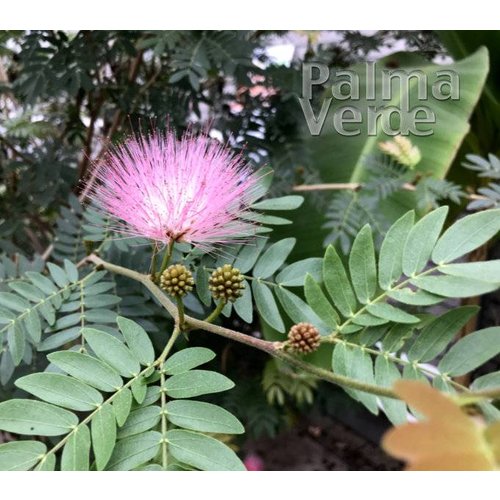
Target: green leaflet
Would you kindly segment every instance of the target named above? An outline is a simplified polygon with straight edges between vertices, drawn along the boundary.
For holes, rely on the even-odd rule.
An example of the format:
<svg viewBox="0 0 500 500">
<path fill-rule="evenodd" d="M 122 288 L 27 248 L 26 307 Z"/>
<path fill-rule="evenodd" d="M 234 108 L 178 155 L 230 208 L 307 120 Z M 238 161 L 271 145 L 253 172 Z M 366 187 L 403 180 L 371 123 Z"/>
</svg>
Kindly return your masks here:
<svg viewBox="0 0 500 500">
<path fill-rule="evenodd" d="M 285 327 L 275 300 L 271 291 L 267 285 L 257 280 L 253 280 L 252 285 L 253 296 L 254 296 L 256 306 L 263 319 L 274 329 L 281 333 L 285 332 Z"/>
<path fill-rule="evenodd" d="M 377 356 L 375 363 L 374 372 L 375 380 L 378 385 L 382 387 L 391 388 L 397 380 L 401 380 L 401 375 L 395 364 L 390 361 L 384 356 Z M 391 422 L 395 425 L 403 423 L 407 421 L 407 415 L 406 406 L 403 401 L 384 397 L 380 397 L 384 408 L 384 411 Z"/>
<path fill-rule="evenodd" d="M 164 372 L 169 375 L 174 375 L 186 372 L 210 361 L 215 357 L 215 353 L 209 349 L 201 347 L 190 347 L 182 350 L 170 356 L 164 364 L 163 367 Z"/>
<path fill-rule="evenodd" d="M 417 273 L 422 271 L 429 260 L 444 223 L 449 208 L 445 206 L 437 209 L 431 212 L 418 221 L 409 232 L 404 248 L 402 266 L 404 274 L 409 277 Z"/>
<path fill-rule="evenodd" d="M 371 229 L 369 225 L 365 225 L 358 234 L 353 243 L 351 251 L 349 255 L 349 267 L 352 284 L 358 299 L 362 304 L 366 304 L 375 294 L 377 286 L 377 272 L 372 234 Z"/>
<path fill-rule="evenodd" d="M 247 323 L 251 324 L 253 320 L 253 309 L 252 296 L 251 289 L 249 283 L 245 280 L 243 283 L 245 287 L 240 298 L 233 304 L 236 313 Z"/>
<path fill-rule="evenodd" d="M 187 372 L 175 375 L 167 379 L 165 386 L 166 391 L 169 396 L 173 398 L 189 398 L 201 395 L 225 391 L 234 387 L 234 383 L 229 379 L 220 373 L 204 370 L 192 370 Z"/>
<path fill-rule="evenodd" d="M 233 264 L 235 268 L 239 269 L 241 273 L 246 273 L 252 269 L 260 255 L 268 239 L 262 237 L 257 239 L 254 244 L 244 245 L 238 255 Z"/>
<path fill-rule="evenodd" d="M 500 372 L 496 371 L 479 377 L 473 381 L 470 387 L 475 390 L 483 390 L 487 389 L 500 388 Z"/>
<path fill-rule="evenodd" d="M 309 305 L 305 303 L 302 299 L 286 289 L 285 288 L 277 287 L 275 291 L 277 297 L 283 308 L 294 323 L 307 322 L 315 325 L 322 334 L 329 333 L 331 329 L 319 318 Z"/>
<path fill-rule="evenodd" d="M 489 327 L 469 334 L 461 339 L 447 352 L 439 363 L 438 368 L 441 372 L 454 376 L 459 376 L 468 373 L 500 353 L 500 327 Z"/>
<path fill-rule="evenodd" d="M 305 280 L 304 291 L 307 302 L 322 321 L 323 321 L 333 329 L 336 329 L 340 319 L 337 312 L 327 299 L 320 286 L 309 273 L 307 274 Z"/>
<path fill-rule="evenodd" d="M 20 324 L 17 321 L 13 326 L 9 327 L 7 331 L 7 343 L 15 366 L 18 366 L 22 360 L 25 352 L 26 344 L 26 340 L 24 330 Z"/>
<path fill-rule="evenodd" d="M 119 426 L 123 426 L 127 419 L 131 409 L 132 401 L 132 395 L 131 390 L 127 388 L 123 389 L 117 393 L 113 400 L 112 406 L 114 411 L 118 427 Z"/>
<path fill-rule="evenodd" d="M 257 278 L 266 278 L 270 276 L 280 268 L 286 260 L 295 245 L 297 239 L 293 238 L 287 238 L 273 244 L 264 252 L 255 265 L 253 272 L 253 276 Z"/>
<path fill-rule="evenodd" d="M 97 470 L 103 470 L 108 462 L 110 458 L 114 448 L 116 440 L 116 425 L 114 411 L 110 404 L 104 404 L 92 419 L 91 428 L 92 442 L 93 450 L 96 462 L 96 466 Z"/>
<path fill-rule="evenodd" d="M 0 471 L 26 471 L 31 469 L 46 452 L 46 448 L 45 444 L 39 441 L 11 441 L 0 445 Z"/>
<path fill-rule="evenodd" d="M 67 373 L 99 390 L 107 392 L 114 392 L 123 385 L 123 381 L 116 371 L 101 361 L 88 355 L 76 352 L 68 351 L 62 351 L 49 354 L 48 357 L 49 361 Z"/>
<path fill-rule="evenodd" d="M 388 292 L 388 297 L 398 301 L 404 304 L 422 306 L 435 304 L 440 302 L 445 299 L 441 296 L 432 294 L 423 290 L 413 290 L 408 287 Z"/>
<path fill-rule="evenodd" d="M 131 387 L 132 394 L 135 400 L 140 404 L 143 402 L 146 395 L 147 390 L 147 386 L 143 378 L 141 377 L 136 379 L 132 382 Z"/>
<path fill-rule="evenodd" d="M 168 402 L 166 406 L 168 420 L 178 426 L 186 429 L 205 432 L 227 434 L 240 434 L 244 432 L 244 428 L 237 418 L 226 410 L 218 406 L 208 403 L 196 401 L 182 400 Z"/>
<path fill-rule="evenodd" d="M 448 229 L 444 233 L 438 241 L 432 253 L 432 260 L 438 264 L 450 262 L 468 253 L 482 245 L 496 235 L 500 230 L 500 209 L 488 210 L 467 216 L 457 221 Z"/>
<path fill-rule="evenodd" d="M 70 436 L 63 449 L 61 461 L 61 470 L 66 471 L 85 471 L 89 470 L 89 456 L 91 443 L 90 440 L 90 431 L 86 425 L 79 425 L 75 431 Z"/>
<path fill-rule="evenodd" d="M 47 403 L 36 401 L 17 399 L 12 399 L 7 401 L 0 403 L 0 430 L 26 435 L 56 436 L 68 433 L 72 428 L 78 424 L 78 419 L 75 414 Z"/>
<path fill-rule="evenodd" d="M 179 430 L 171 430 L 167 432 L 167 437 L 171 454 L 179 461 L 197 468 L 201 470 L 214 471 L 241 471 L 246 470 L 244 466 L 235 453 L 229 448 L 221 442 L 211 437 L 191 431 Z"/>
<path fill-rule="evenodd" d="M 286 287 L 299 286 L 303 286 L 306 274 L 310 274 L 312 276 L 318 281 L 322 281 L 322 259 L 314 257 L 295 262 L 287 266 L 278 273 L 275 279 L 276 283 Z"/>
<path fill-rule="evenodd" d="M 142 433 L 151 429 L 154 428 L 160 419 L 160 407 L 156 406 L 149 406 L 132 411 L 124 424 L 118 431 L 118 438 L 120 439 Z"/>
<path fill-rule="evenodd" d="M 145 330 L 137 323 L 129 319 L 122 317 L 117 317 L 117 323 L 126 341 L 126 342 L 132 353 L 138 360 L 142 364 L 146 366 L 152 364 L 155 358 L 155 352 L 151 341 Z"/>
<path fill-rule="evenodd" d="M 397 323 L 417 323 L 421 320 L 419 318 L 393 306 L 387 303 L 375 303 L 367 306 L 367 311 L 371 314 L 380 318 Z"/>
<path fill-rule="evenodd" d="M 326 289 L 337 308 L 343 316 L 348 317 L 356 310 L 356 299 L 342 262 L 338 254 L 333 246 L 329 246 L 326 251 L 323 264 L 323 277 Z"/>
<path fill-rule="evenodd" d="M 162 436 L 159 432 L 149 431 L 144 433 L 128 437 L 121 440 L 116 443 L 114 450 L 105 470 L 129 471 L 142 465 L 155 457 L 159 449 Z"/>
<path fill-rule="evenodd" d="M 382 243 L 380 251 L 378 268 L 379 276 L 379 284 L 382 289 L 387 290 L 403 273 L 402 263 L 404 247 L 409 233 L 414 223 L 414 211 L 409 211 L 394 223 L 388 231 Z"/>
<path fill-rule="evenodd" d="M 445 297 L 455 298 L 459 298 L 475 296 L 494 291 L 498 288 L 499 283 L 486 282 L 472 279 L 454 276 L 441 275 L 439 276 L 422 276 L 411 280 L 412 284 L 428 292 Z"/>
<path fill-rule="evenodd" d="M 95 389 L 76 379 L 64 375 L 49 373 L 36 373 L 22 377 L 15 382 L 16 386 L 44 401 L 73 410 L 80 411 L 91 411 L 96 409 L 103 401 L 102 395 Z"/>
<path fill-rule="evenodd" d="M 361 347 L 355 347 L 349 346 L 344 343 L 338 343 L 333 350 L 332 363 L 333 372 L 367 383 L 374 384 L 373 362 L 369 354 L 364 351 Z M 345 388 L 344 389 L 349 395 L 362 403 L 374 414 L 378 414 L 378 408 L 375 395 L 356 390 Z"/>
<path fill-rule="evenodd" d="M 140 366 L 138 361 L 132 354 L 130 350 L 121 342 L 109 334 L 92 328 L 83 328 L 82 333 L 92 349 L 100 359 L 112 367 L 121 375 L 128 378 L 132 377 L 138 374 L 140 370 Z"/>
<path fill-rule="evenodd" d="M 264 210 L 293 210 L 300 207 L 305 199 L 301 196 L 297 195 L 290 195 L 281 197 L 264 200 L 253 204 L 252 207 L 253 209 Z"/>
<path fill-rule="evenodd" d="M 439 271 L 447 275 L 448 275 L 482 281 L 496 284 L 500 283 L 500 259 L 494 260 L 483 262 L 472 262 L 452 264 L 439 265 Z"/>
<path fill-rule="evenodd" d="M 408 353 L 408 356 L 411 361 L 427 362 L 432 360 L 442 352 L 453 339 L 463 326 L 478 312 L 479 308 L 474 306 L 464 306 L 449 311 L 435 319 L 422 330 L 416 339 Z"/>
</svg>

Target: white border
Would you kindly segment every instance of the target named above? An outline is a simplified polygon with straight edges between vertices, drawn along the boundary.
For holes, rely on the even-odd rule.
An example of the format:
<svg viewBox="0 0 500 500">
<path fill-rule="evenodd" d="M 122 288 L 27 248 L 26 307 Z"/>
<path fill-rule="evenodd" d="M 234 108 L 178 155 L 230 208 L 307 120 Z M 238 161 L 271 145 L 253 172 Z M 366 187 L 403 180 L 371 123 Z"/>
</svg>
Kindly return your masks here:
<svg viewBox="0 0 500 500">
<path fill-rule="evenodd" d="M 167 474 L 148 472 L 121 473 L 117 472 L 83 473 L 14 473 L 0 473 L 2 498 L 34 498 L 42 500 L 85 500 L 107 498 L 126 500 L 152 499 L 191 500 L 314 500 L 319 499 L 342 500 L 419 500 L 441 498 L 451 498 L 455 500 L 467 500 L 489 495 L 498 488 L 498 473 L 478 472 L 282 472 L 241 473 L 171 472 Z"/>
<path fill-rule="evenodd" d="M 211 1 L 207 0 L 86 0 L 79 2 L 56 0 L 19 0 L 14 2 L 6 0 L 2 4 L 0 16 L 0 29 L 38 29 L 43 28 L 72 30 L 87 29 L 253 29 L 277 30 L 313 28 L 317 30 L 342 29 L 477 29 L 496 29 L 500 28 L 499 17 L 491 0 L 474 0 L 473 4 L 427 0 L 418 0 L 412 3 L 393 0 L 381 2 L 370 0 L 357 0 L 353 2 L 291 2 L 263 0 L 240 1 L 236 0 Z"/>
</svg>

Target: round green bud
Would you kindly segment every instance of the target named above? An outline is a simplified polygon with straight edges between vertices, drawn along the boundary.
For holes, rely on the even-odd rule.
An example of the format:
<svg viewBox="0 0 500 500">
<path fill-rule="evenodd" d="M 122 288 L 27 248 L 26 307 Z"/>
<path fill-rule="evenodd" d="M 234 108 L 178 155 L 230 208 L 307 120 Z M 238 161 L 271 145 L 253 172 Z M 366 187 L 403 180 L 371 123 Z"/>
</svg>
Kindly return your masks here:
<svg viewBox="0 0 500 500">
<path fill-rule="evenodd" d="M 160 287 L 173 297 L 181 297 L 193 290 L 194 280 L 191 272 L 182 264 L 173 264 L 166 269 L 161 275 L 160 280 Z"/>
<path fill-rule="evenodd" d="M 209 279 L 209 289 L 212 295 L 215 300 L 221 300 L 225 302 L 233 302 L 242 295 L 242 291 L 245 287 L 243 282 L 244 278 L 240 271 L 229 264 L 225 264 L 224 266 L 220 267 L 213 271 Z"/>
</svg>

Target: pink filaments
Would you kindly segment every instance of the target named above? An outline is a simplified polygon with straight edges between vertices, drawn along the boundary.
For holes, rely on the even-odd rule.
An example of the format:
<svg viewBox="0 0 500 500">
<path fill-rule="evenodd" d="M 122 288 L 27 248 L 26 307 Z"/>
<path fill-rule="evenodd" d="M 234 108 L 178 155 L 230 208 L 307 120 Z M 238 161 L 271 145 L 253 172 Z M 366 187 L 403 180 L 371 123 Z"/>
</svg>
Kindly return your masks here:
<svg viewBox="0 0 500 500">
<path fill-rule="evenodd" d="M 179 141 L 172 131 L 130 138 L 125 143 L 111 151 L 98 167 L 97 176 L 98 183 L 92 190 L 91 197 L 104 213 L 116 221 L 114 229 L 120 233 L 132 236 L 143 237 L 168 244 L 174 241 L 187 242 L 209 252 L 217 244 L 226 244 L 247 239 L 255 233 L 255 224 L 250 221 L 249 205 L 254 199 L 259 180 L 240 155 L 235 154 L 227 147 L 204 135 L 194 135 L 188 132 Z"/>
</svg>

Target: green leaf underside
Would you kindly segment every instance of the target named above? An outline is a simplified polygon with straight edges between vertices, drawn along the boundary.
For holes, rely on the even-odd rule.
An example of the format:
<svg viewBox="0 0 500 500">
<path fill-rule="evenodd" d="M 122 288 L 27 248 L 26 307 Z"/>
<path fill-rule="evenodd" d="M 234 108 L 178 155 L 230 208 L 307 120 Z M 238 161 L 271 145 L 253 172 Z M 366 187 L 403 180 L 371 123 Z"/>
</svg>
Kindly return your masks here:
<svg viewBox="0 0 500 500">
<path fill-rule="evenodd" d="M 103 402 L 103 397 L 98 391 L 80 381 L 64 375 L 48 373 L 38 373 L 25 376 L 16 381 L 16 385 L 20 388 L 44 401 L 73 410 L 80 411 L 91 411 L 95 409 Z"/>
<path fill-rule="evenodd" d="M 478 312 L 479 308 L 474 306 L 463 306 L 449 311 L 435 319 L 422 330 L 416 339 L 409 351 L 408 356 L 411 361 L 427 362 L 432 360 L 443 351 L 456 335 L 463 326 Z"/>
<path fill-rule="evenodd" d="M 349 267 L 352 284 L 358 299 L 363 304 L 368 303 L 375 293 L 377 285 L 377 276 L 375 256 L 372 234 L 371 229 L 369 225 L 365 225 L 358 234 L 353 243 L 349 258 Z"/>
<path fill-rule="evenodd" d="M 118 389 L 123 386 L 123 380 L 116 371 L 101 361 L 91 356 L 81 353 L 69 351 L 62 351 L 49 354 L 47 357 L 52 363 L 67 373 L 99 390 L 107 392 L 114 392 Z"/>
<path fill-rule="evenodd" d="M 45 444 L 38 441 L 11 441 L 0 445 L 0 471 L 25 471 L 30 470 L 33 466 L 37 464 L 41 457 L 46 453 L 46 448 Z"/>
<path fill-rule="evenodd" d="M 443 226 L 449 208 L 445 206 L 437 209 L 431 212 L 418 221 L 409 232 L 404 248 L 403 255 L 403 271 L 405 275 L 409 277 L 422 271 L 430 259 L 432 252 Z"/>
<path fill-rule="evenodd" d="M 191 431 L 179 430 L 171 430 L 166 433 L 170 452 L 174 458 L 181 462 L 201 470 L 214 471 L 242 471 L 246 470 L 243 464 L 232 450 L 221 442 L 211 437 Z"/>
<path fill-rule="evenodd" d="M 66 471 L 84 471 L 89 470 L 89 455 L 91 443 L 90 440 L 90 432 L 87 425 L 79 425 L 77 429 L 70 436 L 63 449 L 61 460 L 61 470 Z"/>
<path fill-rule="evenodd" d="M 128 471 L 137 468 L 155 457 L 159 449 L 162 436 L 159 432 L 153 431 L 149 431 L 141 434 L 128 437 L 121 440 L 116 443 L 113 453 L 105 470 L 116 471 Z"/>
<path fill-rule="evenodd" d="M 432 259 L 436 264 L 450 262 L 470 252 L 485 243 L 497 234 L 500 230 L 500 209 L 493 209 L 470 215 L 458 220 L 448 229 L 444 233 L 438 241 L 432 253 Z"/>
<path fill-rule="evenodd" d="M 344 343 L 338 343 L 333 350 L 332 363 L 333 372 L 367 383 L 374 384 L 373 364 L 370 355 L 361 349 L 349 346 Z M 377 402 L 375 396 L 371 394 L 357 390 L 343 388 L 348 394 L 365 405 L 372 413 L 377 414 L 378 410 Z"/>
<path fill-rule="evenodd" d="M 229 379 L 220 373 L 204 370 L 191 370 L 191 371 L 172 376 L 165 382 L 165 388 L 168 395 L 173 398 L 189 398 L 211 393 L 215 393 L 228 390 L 234 387 L 234 383 Z"/>
<path fill-rule="evenodd" d="M 155 356 L 154 347 L 145 330 L 137 323 L 129 319 L 122 317 L 117 317 L 117 323 L 124 337 L 126 342 L 132 353 L 140 363 L 147 366 L 153 363 Z"/>
<path fill-rule="evenodd" d="M 169 375 L 175 375 L 186 372 L 210 361 L 215 358 L 215 353 L 209 349 L 201 347 L 189 347 L 171 355 L 164 364 L 163 367 L 164 372 Z"/>
<path fill-rule="evenodd" d="M 403 273 L 402 262 L 404 246 L 406 242 L 409 233 L 414 223 L 414 211 L 409 211 L 394 223 L 388 231 L 382 243 L 380 251 L 378 268 L 379 274 L 379 282 L 380 286 L 383 290 L 387 290 Z"/>
<path fill-rule="evenodd" d="M 326 297 L 319 285 L 310 274 L 306 275 L 304 290 L 305 296 L 308 303 L 321 320 L 323 321 L 333 329 L 337 329 L 337 324 L 340 323 L 340 318 L 335 310 Z"/>
<path fill-rule="evenodd" d="M 92 419 L 91 425 L 92 445 L 96 463 L 97 470 L 103 470 L 107 464 L 110 458 L 114 448 L 116 440 L 116 423 L 113 409 L 110 404 L 104 404 Z"/>
<path fill-rule="evenodd" d="M 37 401 L 14 399 L 0 403 L 0 429 L 9 432 L 26 435 L 56 436 L 68 433 L 74 427 L 78 424 L 78 419 L 75 414 L 47 403 Z"/>
<path fill-rule="evenodd" d="M 454 376 L 459 376 L 468 373 L 500 353 L 500 327 L 490 327 L 469 334 L 461 339 L 447 352 L 439 363 L 438 368 L 441 372 Z"/>
<path fill-rule="evenodd" d="M 92 349 L 100 359 L 113 368 L 121 375 L 128 378 L 135 376 L 140 372 L 140 367 L 139 363 L 128 348 L 120 341 L 111 335 L 102 331 L 91 328 L 84 328 L 81 332 Z"/>
<path fill-rule="evenodd" d="M 169 421 L 178 426 L 186 429 L 205 432 L 228 434 L 240 434 L 244 432 L 244 428 L 237 418 L 226 410 L 218 406 L 208 403 L 196 401 L 188 401 L 179 400 L 168 402 L 166 406 L 167 412 L 167 417 Z"/>
<path fill-rule="evenodd" d="M 119 391 L 114 398 L 112 405 L 116 420 L 118 426 L 123 426 L 127 419 L 131 409 L 132 401 L 132 392 L 127 388 Z"/>
<path fill-rule="evenodd" d="M 140 408 L 131 412 L 128 417 L 125 423 L 118 432 L 118 438 L 121 439 L 147 431 L 155 427 L 160 420 L 160 406 L 147 406 L 149 407 Z"/>
<path fill-rule="evenodd" d="M 255 279 L 252 283 L 252 289 L 257 309 L 265 321 L 276 330 L 281 333 L 285 332 L 285 326 L 281 318 L 280 313 L 273 295 L 271 291 L 267 285 Z"/>
<path fill-rule="evenodd" d="M 324 259 L 323 270 L 323 276 L 326 289 L 334 303 L 343 316 L 348 317 L 356 310 L 356 299 L 345 270 L 341 260 L 337 252 L 333 246 L 329 246 L 326 251 Z"/>
</svg>

